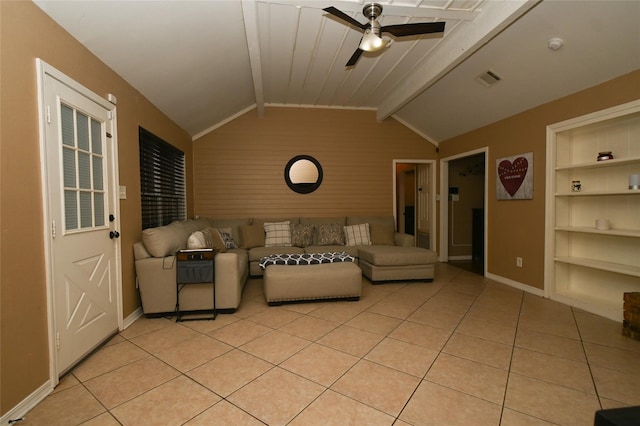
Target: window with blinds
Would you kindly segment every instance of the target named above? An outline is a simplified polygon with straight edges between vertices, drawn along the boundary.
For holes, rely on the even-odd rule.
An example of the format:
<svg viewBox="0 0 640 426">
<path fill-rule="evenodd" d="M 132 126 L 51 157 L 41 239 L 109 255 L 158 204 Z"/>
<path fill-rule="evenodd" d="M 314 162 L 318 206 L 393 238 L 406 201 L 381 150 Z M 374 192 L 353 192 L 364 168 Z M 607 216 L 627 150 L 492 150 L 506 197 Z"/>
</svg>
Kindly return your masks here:
<svg viewBox="0 0 640 426">
<path fill-rule="evenodd" d="M 142 215 L 142 229 L 166 225 L 173 221 L 186 219 L 185 175 L 185 166 L 184 153 L 143 128 L 139 128 L 139 137 Z"/>
</svg>

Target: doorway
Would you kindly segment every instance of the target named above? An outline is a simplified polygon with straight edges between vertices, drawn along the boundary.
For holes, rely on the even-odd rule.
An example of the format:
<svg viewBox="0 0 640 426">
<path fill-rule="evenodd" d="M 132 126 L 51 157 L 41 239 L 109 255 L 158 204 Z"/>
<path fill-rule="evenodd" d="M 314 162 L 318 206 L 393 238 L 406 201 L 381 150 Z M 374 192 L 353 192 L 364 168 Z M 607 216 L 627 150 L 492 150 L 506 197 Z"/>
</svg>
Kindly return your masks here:
<svg viewBox="0 0 640 426">
<path fill-rule="evenodd" d="M 403 232 L 414 236 L 416 246 L 431 249 L 435 248 L 435 160 L 394 160 L 393 164 L 394 204 L 394 214 L 398 231 Z"/>
<path fill-rule="evenodd" d="M 446 158 L 441 160 L 441 196 L 440 208 L 441 220 L 440 261 L 447 262 L 476 273 L 484 275 L 486 270 L 486 235 L 487 177 L 486 168 L 487 148 Z"/>
<path fill-rule="evenodd" d="M 53 386 L 58 383 L 59 377 L 122 327 L 121 278 L 119 230 L 119 201 L 117 197 L 117 159 L 115 106 L 64 75 L 44 62 L 37 60 L 40 116 L 42 172 L 50 353 L 50 378 Z"/>
</svg>

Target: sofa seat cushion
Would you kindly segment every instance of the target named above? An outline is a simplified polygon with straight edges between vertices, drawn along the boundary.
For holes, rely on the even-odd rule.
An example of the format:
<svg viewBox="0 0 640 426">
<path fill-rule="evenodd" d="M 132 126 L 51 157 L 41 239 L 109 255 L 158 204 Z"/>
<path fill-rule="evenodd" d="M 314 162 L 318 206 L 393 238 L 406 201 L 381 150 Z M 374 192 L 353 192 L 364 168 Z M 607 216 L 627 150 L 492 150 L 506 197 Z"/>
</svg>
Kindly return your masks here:
<svg viewBox="0 0 640 426">
<path fill-rule="evenodd" d="M 314 245 L 305 247 L 305 253 L 313 253 L 336 252 L 345 252 L 352 257 L 357 258 L 359 254 L 357 246 L 332 245 L 326 246 L 315 246 Z"/>
<path fill-rule="evenodd" d="M 272 255 L 279 254 L 301 254 L 305 253 L 304 249 L 299 247 L 285 246 L 272 246 L 268 247 L 256 247 L 249 250 L 249 262 L 259 262 L 261 258 Z"/>
<path fill-rule="evenodd" d="M 384 246 L 377 246 L 364 246 L 359 248 L 359 258 L 373 265 L 382 266 L 398 266 L 409 265 L 432 264 L 437 263 L 437 256 L 434 251 L 422 248 L 414 247 Z"/>
</svg>

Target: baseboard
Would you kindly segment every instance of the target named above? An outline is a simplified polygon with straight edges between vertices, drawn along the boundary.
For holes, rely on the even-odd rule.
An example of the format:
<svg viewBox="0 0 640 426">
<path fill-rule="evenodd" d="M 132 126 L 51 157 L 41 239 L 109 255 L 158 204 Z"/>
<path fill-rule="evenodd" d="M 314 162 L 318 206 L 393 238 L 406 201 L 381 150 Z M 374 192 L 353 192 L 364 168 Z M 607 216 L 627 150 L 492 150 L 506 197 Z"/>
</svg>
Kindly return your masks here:
<svg viewBox="0 0 640 426">
<path fill-rule="evenodd" d="M 131 325 L 139 318 L 143 315 L 143 312 L 141 307 L 137 309 L 128 316 L 123 320 L 123 330 L 127 328 Z"/>
<path fill-rule="evenodd" d="M 522 283 L 503 277 L 489 273 L 485 273 L 485 277 L 495 281 L 526 292 L 533 294 L 537 296 L 544 297 L 544 290 Z"/>
<path fill-rule="evenodd" d="M 53 390 L 50 380 L 47 380 L 44 384 L 22 401 L 15 406 L 0 418 L 0 425 L 5 426 L 12 424 L 9 422 L 18 420 L 24 417 L 32 409 L 50 395 Z"/>
<path fill-rule="evenodd" d="M 450 256 L 449 255 L 448 260 L 458 261 L 459 260 L 472 260 L 472 256 L 470 255 L 462 255 L 460 256 Z"/>
</svg>

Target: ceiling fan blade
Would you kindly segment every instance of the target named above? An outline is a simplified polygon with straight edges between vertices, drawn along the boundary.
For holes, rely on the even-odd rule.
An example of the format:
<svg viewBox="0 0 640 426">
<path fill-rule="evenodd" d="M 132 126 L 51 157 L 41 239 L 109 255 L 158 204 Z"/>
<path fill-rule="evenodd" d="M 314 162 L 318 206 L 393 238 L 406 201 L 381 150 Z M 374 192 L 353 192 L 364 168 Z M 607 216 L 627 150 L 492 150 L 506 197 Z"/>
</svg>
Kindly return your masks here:
<svg viewBox="0 0 640 426">
<path fill-rule="evenodd" d="M 332 6 L 328 7 L 323 9 L 323 10 L 342 20 L 363 30 L 367 29 L 369 24 L 363 24 L 359 22 L 350 16 Z"/>
<path fill-rule="evenodd" d="M 392 25 L 381 27 L 381 32 L 386 32 L 398 37 L 424 34 L 444 32 L 445 26 L 445 22 L 429 22 L 427 23 L 415 23 Z"/>
<path fill-rule="evenodd" d="M 346 65 L 347 67 L 352 66 L 356 64 L 360 56 L 361 56 L 363 52 L 364 51 L 359 48 L 358 47 L 349 60 Z"/>
</svg>

